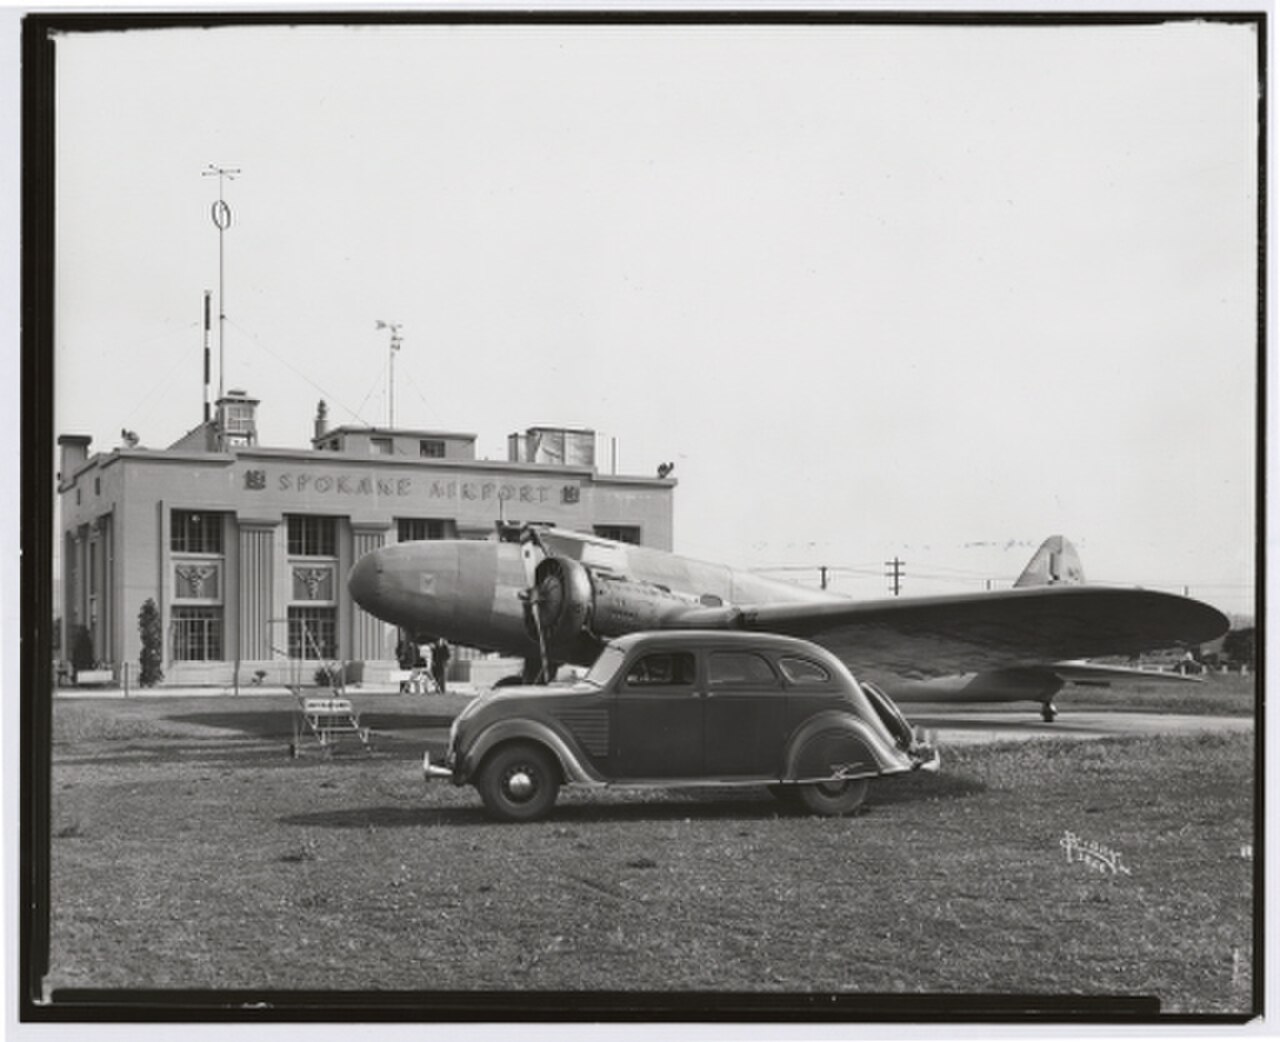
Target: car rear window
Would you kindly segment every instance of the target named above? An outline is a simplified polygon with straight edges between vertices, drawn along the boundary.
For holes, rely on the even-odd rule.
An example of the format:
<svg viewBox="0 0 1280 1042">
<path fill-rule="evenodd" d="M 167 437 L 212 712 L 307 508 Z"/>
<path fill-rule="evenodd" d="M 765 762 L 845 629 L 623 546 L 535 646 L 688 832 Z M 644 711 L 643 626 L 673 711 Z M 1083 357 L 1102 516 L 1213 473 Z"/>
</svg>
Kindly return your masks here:
<svg viewBox="0 0 1280 1042">
<path fill-rule="evenodd" d="M 779 659 L 779 664 L 788 681 L 793 684 L 800 685 L 828 684 L 832 677 L 826 667 L 810 659 L 788 656 Z"/>
<path fill-rule="evenodd" d="M 780 686 L 777 676 L 768 661 L 761 655 L 749 652 L 712 652 L 708 661 L 708 682 L 711 687 L 724 687 L 741 686 L 775 688 Z"/>
<path fill-rule="evenodd" d="M 685 686 L 692 685 L 696 676 L 693 653 L 687 652 L 655 652 L 642 657 L 632 664 L 626 676 L 626 684 L 630 687 L 654 687 Z"/>
</svg>

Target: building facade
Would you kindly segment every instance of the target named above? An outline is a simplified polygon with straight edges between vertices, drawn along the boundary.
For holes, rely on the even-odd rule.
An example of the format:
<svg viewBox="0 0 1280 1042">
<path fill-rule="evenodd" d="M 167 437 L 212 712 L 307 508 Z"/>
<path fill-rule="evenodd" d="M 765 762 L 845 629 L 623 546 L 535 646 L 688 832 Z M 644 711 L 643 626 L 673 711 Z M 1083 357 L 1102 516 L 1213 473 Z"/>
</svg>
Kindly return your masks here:
<svg viewBox="0 0 1280 1042">
<path fill-rule="evenodd" d="M 602 474 L 595 465 L 593 431 L 541 427 L 511 437 L 508 461 L 476 460 L 474 434 L 354 427 L 327 429 L 322 402 L 309 449 L 261 448 L 256 440 L 256 401 L 235 390 L 218 402 L 216 416 L 165 450 L 126 446 L 92 455 L 88 437 L 62 435 L 59 482 L 63 587 L 61 648 L 63 659 L 90 658 L 120 678 L 124 663 L 136 673 L 141 651 L 139 614 L 148 598 L 160 609 L 165 685 L 309 683 L 320 663 L 359 663 L 353 673 L 371 680 L 396 668 L 397 631 L 356 607 L 346 590 L 346 575 L 359 556 L 388 544 L 422 539 L 491 538 L 497 522 L 540 522 L 670 550 L 675 480 Z"/>
</svg>

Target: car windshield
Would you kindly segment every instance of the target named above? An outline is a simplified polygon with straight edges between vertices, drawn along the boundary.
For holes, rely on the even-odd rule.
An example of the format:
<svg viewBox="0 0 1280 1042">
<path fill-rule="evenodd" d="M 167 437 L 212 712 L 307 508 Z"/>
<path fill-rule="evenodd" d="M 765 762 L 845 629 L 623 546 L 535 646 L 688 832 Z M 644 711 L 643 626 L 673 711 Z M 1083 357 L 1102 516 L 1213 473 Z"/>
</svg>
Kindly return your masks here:
<svg viewBox="0 0 1280 1042">
<path fill-rule="evenodd" d="M 620 666 L 625 654 L 615 646 L 606 646 L 583 679 L 587 682 L 602 687 Z"/>
</svg>

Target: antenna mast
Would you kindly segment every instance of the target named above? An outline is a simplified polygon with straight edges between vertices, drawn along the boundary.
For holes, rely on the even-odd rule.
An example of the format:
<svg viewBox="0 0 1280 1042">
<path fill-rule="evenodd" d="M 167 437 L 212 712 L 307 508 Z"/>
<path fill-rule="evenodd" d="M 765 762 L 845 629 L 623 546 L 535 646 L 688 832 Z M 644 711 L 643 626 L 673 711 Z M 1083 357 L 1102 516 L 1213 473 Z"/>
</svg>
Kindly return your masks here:
<svg viewBox="0 0 1280 1042">
<path fill-rule="evenodd" d="M 388 427 L 393 429 L 395 425 L 394 412 L 394 379 L 395 357 L 400 349 L 402 340 L 400 332 L 402 324 L 397 322 L 389 322 L 382 320 L 376 320 L 375 329 L 390 329 L 390 350 L 388 380 Z"/>
<path fill-rule="evenodd" d="M 203 419 L 206 424 L 210 421 L 210 403 L 209 399 L 210 369 L 211 291 L 205 289 L 204 293 L 203 316 Z"/>
<path fill-rule="evenodd" d="M 242 172 L 237 168 L 224 168 L 209 164 L 207 169 L 201 175 L 205 177 L 214 176 L 218 177 L 219 193 L 218 201 L 210 208 L 213 222 L 218 229 L 219 259 L 218 307 L 219 315 L 219 375 L 218 396 L 221 400 L 225 395 L 225 321 L 226 317 L 224 287 L 224 232 L 230 227 L 232 220 L 231 210 L 223 197 L 223 186 L 226 179 L 234 179 Z"/>
</svg>

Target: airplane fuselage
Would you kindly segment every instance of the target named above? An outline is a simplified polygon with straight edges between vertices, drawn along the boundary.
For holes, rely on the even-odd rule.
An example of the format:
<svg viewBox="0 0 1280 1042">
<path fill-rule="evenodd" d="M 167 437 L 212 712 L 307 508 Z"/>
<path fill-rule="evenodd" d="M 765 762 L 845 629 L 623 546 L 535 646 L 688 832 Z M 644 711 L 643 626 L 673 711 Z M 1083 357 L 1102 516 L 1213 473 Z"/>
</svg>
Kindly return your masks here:
<svg viewBox="0 0 1280 1042">
<path fill-rule="evenodd" d="M 397 544 L 368 555 L 353 567 L 348 583 L 355 600 L 376 616 L 414 633 L 443 637 L 448 641 L 525 658 L 539 655 L 539 645 L 528 624 L 525 594 L 531 583 L 520 544 L 494 541 L 440 540 Z M 593 628 L 602 639 L 645 628 L 658 628 L 664 614 L 698 605 L 709 607 L 759 602 L 796 603 L 845 599 L 840 596 L 770 579 L 752 573 L 639 546 L 599 543 L 553 545 L 557 553 L 569 550 L 590 574 L 593 587 Z M 594 655 L 562 656 L 567 663 L 590 665 Z"/>
</svg>

